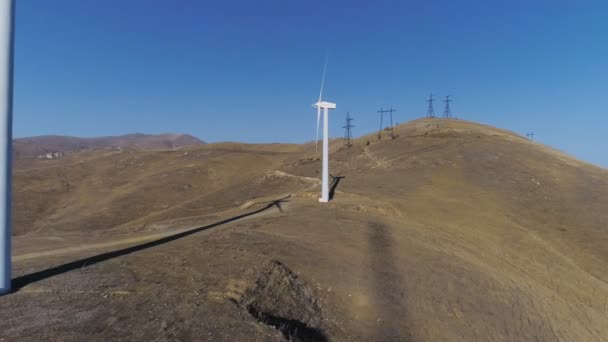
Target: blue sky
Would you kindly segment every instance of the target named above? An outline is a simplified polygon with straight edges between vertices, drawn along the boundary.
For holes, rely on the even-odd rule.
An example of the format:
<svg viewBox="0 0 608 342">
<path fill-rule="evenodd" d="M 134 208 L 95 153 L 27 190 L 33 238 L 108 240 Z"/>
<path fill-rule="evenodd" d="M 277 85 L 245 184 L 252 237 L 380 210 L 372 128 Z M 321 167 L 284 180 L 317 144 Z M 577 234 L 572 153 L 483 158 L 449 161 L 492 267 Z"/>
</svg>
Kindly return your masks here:
<svg viewBox="0 0 608 342">
<path fill-rule="evenodd" d="M 346 111 L 355 117 L 355 136 L 377 130 L 379 106 L 396 107 L 395 122 L 405 122 L 425 115 L 427 95 L 432 92 L 439 96 L 452 95 L 452 112 L 461 118 L 490 124 L 522 134 L 533 130 L 537 140 L 593 163 L 608 167 L 608 1 L 319 1 L 69 0 L 17 0 L 14 129 L 15 137 L 49 134 L 89 136 L 131 133 L 183 132 L 193 134 L 207 141 L 302 142 L 314 139 L 316 114 L 311 105 L 317 98 L 325 52 L 329 55 L 325 97 L 339 106 L 331 115 L 331 136 L 341 136 Z M 442 112 L 442 103 L 436 103 L 436 112 Z"/>
</svg>

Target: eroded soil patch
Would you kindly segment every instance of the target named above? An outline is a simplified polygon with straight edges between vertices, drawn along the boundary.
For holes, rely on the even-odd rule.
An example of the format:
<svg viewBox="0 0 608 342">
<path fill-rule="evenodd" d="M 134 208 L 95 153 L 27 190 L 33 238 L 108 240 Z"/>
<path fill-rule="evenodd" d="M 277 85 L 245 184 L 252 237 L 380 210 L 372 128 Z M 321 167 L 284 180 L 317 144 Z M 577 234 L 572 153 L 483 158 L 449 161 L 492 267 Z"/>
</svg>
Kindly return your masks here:
<svg viewBox="0 0 608 342">
<path fill-rule="evenodd" d="M 270 261 L 264 267 L 260 273 L 254 285 L 245 291 L 239 303 L 243 307 L 255 318 L 262 323 L 279 330 L 288 341 L 328 341 L 328 338 L 322 329 L 322 312 L 310 288 L 289 269 L 278 261 Z"/>
</svg>

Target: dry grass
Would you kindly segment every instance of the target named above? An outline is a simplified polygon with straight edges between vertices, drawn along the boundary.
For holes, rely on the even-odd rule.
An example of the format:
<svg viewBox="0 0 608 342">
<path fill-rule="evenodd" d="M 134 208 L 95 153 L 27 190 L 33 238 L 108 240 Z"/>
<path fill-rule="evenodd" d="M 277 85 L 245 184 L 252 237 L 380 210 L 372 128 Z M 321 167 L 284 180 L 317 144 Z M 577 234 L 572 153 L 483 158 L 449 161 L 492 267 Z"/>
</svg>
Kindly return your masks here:
<svg viewBox="0 0 608 342">
<path fill-rule="evenodd" d="M 3 336 L 36 338 L 198 340 L 212 336 L 216 340 L 282 340 L 280 332 L 262 324 L 236 304 L 246 288 L 253 289 L 268 260 L 278 260 L 298 275 L 302 286 L 309 286 L 319 306 L 322 334 L 333 340 L 511 341 L 603 341 L 608 333 L 608 172 L 503 130 L 458 120 L 418 120 L 396 127 L 397 138 L 378 140 L 376 134 L 360 138 L 351 149 L 342 148 L 339 141 L 332 142 L 331 174 L 342 175 L 334 200 L 325 206 L 316 202 L 319 162 L 314 156 L 314 145 L 247 145 L 235 143 L 214 144 L 173 152 L 80 153 L 58 161 L 21 161 L 15 172 L 16 254 L 142 235 L 160 230 L 198 226 L 252 210 L 287 193 L 294 194 L 280 211 L 223 226 L 180 240 L 46 279 L 0 300 Z M 25 274 L 96 252 L 17 262 L 17 274 Z M 80 312 L 80 320 L 72 322 L 47 318 L 54 311 Z M 7 318 L 21 315 L 49 321 L 30 328 Z M 91 293 L 132 293 L 103 299 Z M 59 297 L 44 296 L 44 291 L 59 292 Z M 159 310 L 164 304 L 175 310 Z M 286 313 L 295 308 L 276 308 Z"/>
</svg>

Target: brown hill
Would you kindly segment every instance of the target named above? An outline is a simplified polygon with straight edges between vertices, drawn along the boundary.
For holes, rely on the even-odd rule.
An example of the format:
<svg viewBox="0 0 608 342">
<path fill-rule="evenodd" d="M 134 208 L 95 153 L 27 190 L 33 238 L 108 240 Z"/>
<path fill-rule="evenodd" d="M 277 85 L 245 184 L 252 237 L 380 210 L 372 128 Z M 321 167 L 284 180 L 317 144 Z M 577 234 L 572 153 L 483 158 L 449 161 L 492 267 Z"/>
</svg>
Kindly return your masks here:
<svg viewBox="0 0 608 342">
<path fill-rule="evenodd" d="M 16 161 L 14 177 L 15 263 L 15 293 L 0 299 L 0 337 L 11 339 L 235 340 L 390 341 L 603 341 L 608 334 L 608 171 L 585 163 L 504 130 L 458 120 L 423 119 L 397 126 L 395 139 L 370 135 L 356 140 L 354 146 L 346 149 L 339 140 L 332 141 L 331 171 L 336 177 L 333 201 L 325 205 L 318 203 L 320 161 L 314 157 L 314 145 L 251 145 L 231 143 L 205 145 L 174 151 L 86 151 L 55 160 Z"/>
<path fill-rule="evenodd" d="M 49 135 L 14 139 L 13 146 L 14 152 L 16 157 L 30 157 L 55 152 L 74 152 L 91 149 L 97 149 L 123 147 L 131 147 L 144 150 L 159 150 L 174 149 L 189 146 L 194 146 L 204 144 L 204 142 L 195 137 L 185 134 L 166 134 L 150 135 L 137 133 L 119 136 L 112 136 L 85 138 L 66 136 Z"/>
</svg>

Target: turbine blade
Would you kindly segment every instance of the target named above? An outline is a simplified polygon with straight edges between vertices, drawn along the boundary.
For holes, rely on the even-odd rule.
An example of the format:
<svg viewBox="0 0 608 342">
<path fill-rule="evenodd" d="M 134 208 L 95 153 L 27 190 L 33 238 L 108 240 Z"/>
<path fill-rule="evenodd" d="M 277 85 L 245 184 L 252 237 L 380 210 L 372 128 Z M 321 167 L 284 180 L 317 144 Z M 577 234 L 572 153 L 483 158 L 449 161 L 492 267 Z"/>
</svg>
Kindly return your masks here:
<svg viewBox="0 0 608 342">
<path fill-rule="evenodd" d="M 317 103 L 317 126 L 316 131 L 315 150 L 315 155 L 318 155 L 318 143 L 319 129 L 321 110 L 320 105 L 322 100 L 322 96 L 325 78 L 328 58 L 326 52 L 325 58 L 325 62 L 324 64 L 322 78 L 320 90 L 319 99 Z"/>
<path fill-rule="evenodd" d="M 327 65 L 328 58 L 326 53 L 325 60 L 322 77 L 321 88 L 320 87 L 319 101 L 317 102 L 321 102 L 325 78 Z"/>
</svg>

